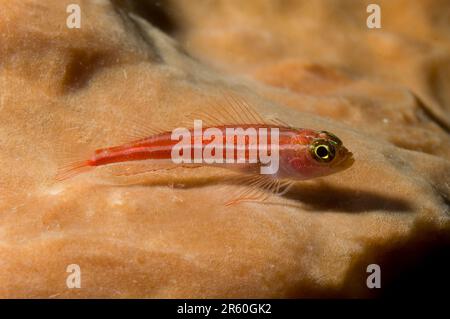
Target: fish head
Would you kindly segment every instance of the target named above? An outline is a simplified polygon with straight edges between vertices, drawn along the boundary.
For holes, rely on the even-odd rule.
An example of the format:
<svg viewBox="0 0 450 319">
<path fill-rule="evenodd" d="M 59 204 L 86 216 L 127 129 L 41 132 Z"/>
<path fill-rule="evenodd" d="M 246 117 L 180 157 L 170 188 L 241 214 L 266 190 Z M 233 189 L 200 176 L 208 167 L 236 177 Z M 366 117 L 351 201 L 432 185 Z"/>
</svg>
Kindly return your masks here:
<svg viewBox="0 0 450 319">
<path fill-rule="evenodd" d="M 345 147 L 340 139 L 332 133 L 326 131 L 298 130 L 298 133 L 293 138 L 292 147 L 287 158 L 287 162 L 284 163 L 287 167 L 290 177 L 297 179 L 308 179 L 330 175 L 344 170 L 350 167 L 354 162 L 353 154 Z"/>
</svg>

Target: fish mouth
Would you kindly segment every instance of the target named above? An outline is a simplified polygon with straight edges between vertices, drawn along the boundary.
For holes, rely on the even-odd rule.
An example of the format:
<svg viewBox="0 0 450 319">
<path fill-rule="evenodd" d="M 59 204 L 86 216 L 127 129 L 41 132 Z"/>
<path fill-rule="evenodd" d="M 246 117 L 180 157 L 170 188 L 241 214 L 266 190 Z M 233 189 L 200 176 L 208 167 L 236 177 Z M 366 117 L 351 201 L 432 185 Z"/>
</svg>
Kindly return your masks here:
<svg viewBox="0 0 450 319">
<path fill-rule="evenodd" d="M 342 162 L 340 166 L 341 169 L 344 170 L 352 166 L 355 161 L 353 157 L 353 153 L 349 152 L 347 156 Z"/>
<path fill-rule="evenodd" d="M 334 168 L 341 170 L 344 170 L 348 168 L 353 165 L 354 161 L 355 161 L 353 157 L 353 153 L 349 151 L 345 148 L 342 148 L 339 153 L 342 154 L 342 159 L 334 163 L 332 163 L 331 167 Z"/>
</svg>

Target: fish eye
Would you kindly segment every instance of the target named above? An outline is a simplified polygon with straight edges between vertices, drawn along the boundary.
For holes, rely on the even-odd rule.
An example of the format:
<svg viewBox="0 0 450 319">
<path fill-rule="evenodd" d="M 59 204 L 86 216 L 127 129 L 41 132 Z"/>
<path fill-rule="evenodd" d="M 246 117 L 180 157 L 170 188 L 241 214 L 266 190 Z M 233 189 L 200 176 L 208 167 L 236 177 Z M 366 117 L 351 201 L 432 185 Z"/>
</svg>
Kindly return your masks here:
<svg viewBox="0 0 450 319">
<path fill-rule="evenodd" d="M 333 146 L 326 144 L 322 144 L 322 143 L 314 146 L 313 150 L 313 154 L 315 158 L 319 161 L 324 162 L 329 162 L 333 160 L 335 156 L 335 151 Z"/>
</svg>

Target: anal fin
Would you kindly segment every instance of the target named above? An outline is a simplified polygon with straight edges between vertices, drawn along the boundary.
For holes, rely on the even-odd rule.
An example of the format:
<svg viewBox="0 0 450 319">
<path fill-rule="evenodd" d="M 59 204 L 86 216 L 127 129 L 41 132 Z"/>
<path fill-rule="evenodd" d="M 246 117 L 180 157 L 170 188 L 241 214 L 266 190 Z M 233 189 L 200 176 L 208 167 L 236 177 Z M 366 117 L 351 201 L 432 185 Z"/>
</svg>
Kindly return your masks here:
<svg viewBox="0 0 450 319">
<path fill-rule="evenodd" d="M 202 165 L 190 164 L 176 164 L 169 160 L 146 160 L 144 161 L 138 161 L 135 163 L 124 163 L 109 165 L 108 168 L 108 174 L 114 177 L 123 177 L 141 175 L 149 173 L 153 173 L 183 168 L 195 168 L 202 167 Z"/>
</svg>

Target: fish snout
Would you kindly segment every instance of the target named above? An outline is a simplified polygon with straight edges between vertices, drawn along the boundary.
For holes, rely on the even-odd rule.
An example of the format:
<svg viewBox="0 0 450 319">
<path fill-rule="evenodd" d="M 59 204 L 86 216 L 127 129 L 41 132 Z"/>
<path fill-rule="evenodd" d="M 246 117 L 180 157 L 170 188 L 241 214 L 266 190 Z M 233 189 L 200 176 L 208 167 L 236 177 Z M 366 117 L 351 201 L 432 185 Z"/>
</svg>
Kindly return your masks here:
<svg viewBox="0 0 450 319">
<path fill-rule="evenodd" d="M 342 146 L 341 146 L 338 151 L 337 161 L 333 162 L 331 166 L 338 169 L 342 170 L 351 167 L 354 162 L 353 153 L 349 151 L 346 147 Z"/>
</svg>

